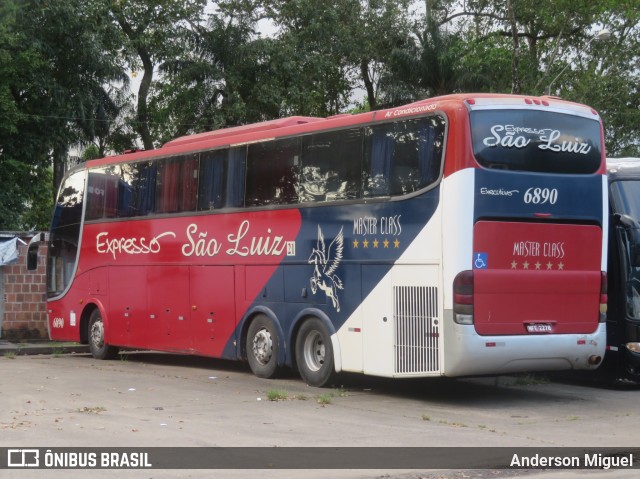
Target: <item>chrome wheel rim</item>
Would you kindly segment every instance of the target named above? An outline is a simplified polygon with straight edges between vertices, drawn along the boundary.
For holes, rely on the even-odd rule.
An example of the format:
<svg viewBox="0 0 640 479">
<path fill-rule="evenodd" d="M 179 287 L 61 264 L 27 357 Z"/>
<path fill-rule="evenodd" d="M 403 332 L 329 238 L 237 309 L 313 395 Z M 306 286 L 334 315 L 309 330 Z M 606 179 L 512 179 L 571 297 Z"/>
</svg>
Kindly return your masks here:
<svg viewBox="0 0 640 479">
<path fill-rule="evenodd" d="M 252 342 L 252 349 L 255 359 L 262 365 L 268 364 L 271 359 L 273 352 L 273 341 L 270 332 L 265 328 L 261 328 L 255 335 Z"/>
<path fill-rule="evenodd" d="M 316 372 L 322 368 L 325 362 L 326 346 L 321 335 L 318 331 L 310 332 L 305 339 L 303 348 L 304 350 L 304 359 L 307 366 L 311 371 Z"/>
<path fill-rule="evenodd" d="M 90 334 L 92 344 L 96 347 L 94 348 L 100 349 L 104 344 L 104 330 L 103 323 L 101 320 L 93 323 Z"/>
</svg>

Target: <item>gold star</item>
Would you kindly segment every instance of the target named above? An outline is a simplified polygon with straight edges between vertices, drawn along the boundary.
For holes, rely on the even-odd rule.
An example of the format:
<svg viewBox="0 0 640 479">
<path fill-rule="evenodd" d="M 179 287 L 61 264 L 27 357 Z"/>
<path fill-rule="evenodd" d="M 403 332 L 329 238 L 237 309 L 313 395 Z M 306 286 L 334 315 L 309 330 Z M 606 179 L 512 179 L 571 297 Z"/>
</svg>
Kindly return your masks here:
<svg viewBox="0 0 640 479">
<path fill-rule="evenodd" d="M 564 265 L 561 261 L 558 266 L 559 271 L 560 270 L 564 270 Z"/>
<path fill-rule="evenodd" d="M 511 266 L 512 269 L 516 269 L 517 267 L 517 263 L 514 259 L 514 261 L 512 261 Z"/>
<path fill-rule="evenodd" d="M 389 247 L 389 243 L 388 239 L 385 239 L 383 243 L 384 247 L 384 248 L 388 248 Z"/>
<path fill-rule="evenodd" d="M 535 268 L 536 270 L 540 270 L 541 266 L 541 263 L 540 262 L 536 262 L 535 264 Z"/>
<path fill-rule="evenodd" d="M 553 265 L 550 261 L 546 266 L 547 266 L 547 270 L 551 270 Z"/>
<path fill-rule="evenodd" d="M 362 244 L 363 244 L 364 249 L 365 248 L 368 248 L 369 243 L 368 240 L 365 239 Z"/>
<path fill-rule="evenodd" d="M 353 243 L 353 247 L 356 248 L 358 248 L 359 243 L 357 239 L 354 239 Z"/>
<path fill-rule="evenodd" d="M 374 239 L 373 243 L 373 247 L 376 248 L 378 248 L 379 245 L 379 241 L 376 239 Z"/>
<path fill-rule="evenodd" d="M 523 268 L 525 269 L 529 269 L 529 264 L 526 260 L 523 264 Z"/>
<path fill-rule="evenodd" d="M 400 243 L 398 239 L 396 238 L 394 242 L 394 246 L 395 248 L 399 248 Z"/>
</svg>

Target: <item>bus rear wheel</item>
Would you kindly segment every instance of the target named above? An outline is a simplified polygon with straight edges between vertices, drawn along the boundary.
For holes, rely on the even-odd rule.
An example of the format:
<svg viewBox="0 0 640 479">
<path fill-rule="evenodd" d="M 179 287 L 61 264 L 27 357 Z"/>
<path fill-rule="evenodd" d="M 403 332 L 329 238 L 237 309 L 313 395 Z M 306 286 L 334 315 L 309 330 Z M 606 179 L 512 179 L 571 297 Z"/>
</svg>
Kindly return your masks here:
<svg viewBox="0 0 640 479">
<path fill-rule="evenodd" d="M 110 345 L 105 342 L 104 325 L 99 309 L 95 309 L 91 314 L 88 326 L 88 340 L 90 352 L 94 358 L 102 360 L 114 358 L 118 353 L 118 348 Z"/>
<path fill-rule="evenodd" d="M 297 366 L 300 374 L 304 381 L 311 386 L 324 387 L 331 384 L 335 376 L 335 371 L 333 349 L 330 335 L 327 329 L 321 320 L 317 318 L 312 318 L 305 321 L 300 328 L 297 336 L 295 349 Z"/>
<path fill-rule="evenodd" d="M 257 376 L 263 378 L 275 378 L 279 372 L 278 363 L 279 343 L 277 331 L 273 322 L 270 318 L 263 314 L 256 316 L 251 323 L 248 330 L 246 342 L 246 352 L 249 365 L 253 373 Z"/>
</svg>

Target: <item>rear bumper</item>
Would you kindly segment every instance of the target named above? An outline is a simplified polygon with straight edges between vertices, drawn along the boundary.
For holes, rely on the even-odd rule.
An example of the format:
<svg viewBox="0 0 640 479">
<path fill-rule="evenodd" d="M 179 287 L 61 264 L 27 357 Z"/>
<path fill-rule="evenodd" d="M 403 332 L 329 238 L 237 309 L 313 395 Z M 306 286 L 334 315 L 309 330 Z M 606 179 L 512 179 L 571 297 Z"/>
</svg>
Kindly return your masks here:
<svg viewBox="0 0 640 479">
<path fill-rule="evenodd" d="M 597 368 L 600 364 L 590 364 L 590 358 L 595 357 L 603 358 L 606 346 L 606 323 L 599 323 L 596 332 L 589 334 L 573 334 L 481 336 L 477 334 L 473 325 L 460 325 L 453 323 L 451 311 L 445 311 L 445 333 L 444 337 L 445 349 L 443 374 L 447 376 L 456 376 L 515 373 L 519 372 L 565 370 L 592 370 Z"/>
</svg>

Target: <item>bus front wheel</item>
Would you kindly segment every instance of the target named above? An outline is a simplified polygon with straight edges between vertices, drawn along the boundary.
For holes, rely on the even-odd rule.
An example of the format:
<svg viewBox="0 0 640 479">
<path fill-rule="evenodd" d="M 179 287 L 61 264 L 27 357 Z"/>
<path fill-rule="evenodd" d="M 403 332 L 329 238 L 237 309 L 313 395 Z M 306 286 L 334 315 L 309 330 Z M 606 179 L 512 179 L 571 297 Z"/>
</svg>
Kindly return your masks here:
<svg viewBox="0 0 640 479">
<path fill-rule="evenodd" d="M 261 314 L 256 317 L 251 323 L 248 330 L 246 344 L 246 352 L 249 365 L 253 373 L 257 376 L 263 378 L 273 378 L 277 376 L 279 369 L 277 364 L 279 348 L 279 343 L 277 331 L 271 319 L 265 315 Z"/>
<path fill-rule="evenodd" d="M 305 382 L 311 386 L 324 387 L 331 384 L 335 375 L 334 359 L 331 338 L 327 329 L 321 320 L 317 318 L 311 318 L 303 323 L 297 335 L 295 352 L 298 371 Z"/>
<path fill-rule="evenodd" d="M 105 342 L 104 323 L 99 310 L 95 309 L 91 314 L 88 326 L 88 340 L 90 352 L 94 358 L 103 360 L 114 358 L 118 353 L 118 348 L 110 345 Z"/>
</svg>

